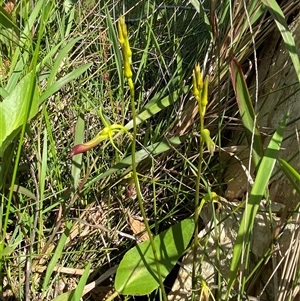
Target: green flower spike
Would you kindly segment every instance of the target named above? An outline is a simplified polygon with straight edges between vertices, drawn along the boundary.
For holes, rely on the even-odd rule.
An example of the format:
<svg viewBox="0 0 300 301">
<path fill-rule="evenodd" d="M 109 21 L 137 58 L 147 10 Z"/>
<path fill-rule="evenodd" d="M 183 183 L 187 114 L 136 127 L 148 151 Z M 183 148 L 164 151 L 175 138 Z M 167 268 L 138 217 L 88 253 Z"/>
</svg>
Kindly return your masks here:
<svg viewBox="0 0 300 301">
<path fill-rule="evenodd" d="M 124 132 L 130 137 L 132 136 L 131 135 L 128 131 L 123 125 L 119 124 L 114 124 L 110 125 L 106 120 L 103 115 L 102 111 L 102 107 L 100 110 L 100 116 L 101 120 L 105 127 L 91 140 L 85 143 L 76 145 L 72 148 L 72 150 L 70 154 L 71 157 L 78 154 L 83 153 L 84 153 L 95 147 L 103 141 L 109 139 L 114 148 L 120 153 L 122 152 L 116 147 L 116 146 L 113 141 L 113 137 L 116 133 L 120 132 Z"/>
<path fill-rule="evenodd" d="M 202 139 L 205 143 L 208 149 L 211 156 L 212 156 L 215 150 L 215 144 L 211 138 L 210 135 L 210 131 L 208 129 L 205 129 L 201 130 L 201 137 Z"/>
<path fill-rule="evenodd" d="M 132 53 L 129 42 L 127 29 L 124 18 L 121 16 L 118 23 L 118 28 L 119 40 L 122 50 L 124 62 L 124 74 L 127 79 L 132 78 L 131 62 L 132 54 Z"/>
<path fill-rule="evenodd" d="M 203 118 L 205 116 L 207 103 L 208 103 L 208 81 L 205 77 L 204 81 L 203 78 L 199 64 L 196 64 L 195 68 L 194 68 L 192 77 L 193 85 L 193 94 L 195 97 L 198 103 L 200 115 Z"/>
</svg>

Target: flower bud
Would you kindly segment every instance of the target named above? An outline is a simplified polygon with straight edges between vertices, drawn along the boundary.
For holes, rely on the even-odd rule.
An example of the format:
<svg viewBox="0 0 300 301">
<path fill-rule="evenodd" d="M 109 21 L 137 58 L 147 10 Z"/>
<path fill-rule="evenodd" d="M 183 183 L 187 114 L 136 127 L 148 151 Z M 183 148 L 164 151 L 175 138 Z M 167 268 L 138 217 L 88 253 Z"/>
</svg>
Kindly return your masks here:
<svg viewBox="0 0 300 301">
<path fill-rule="evenodd" d="M 201 137 L 202 139 L 205 143 L 211 156 L 212 156 L 215 150 L 215 143 L 213 141 L 210 136 L 210 131 L 208 129 L 204 129 L 202 130 L 201 131 Z"/>
</svg>

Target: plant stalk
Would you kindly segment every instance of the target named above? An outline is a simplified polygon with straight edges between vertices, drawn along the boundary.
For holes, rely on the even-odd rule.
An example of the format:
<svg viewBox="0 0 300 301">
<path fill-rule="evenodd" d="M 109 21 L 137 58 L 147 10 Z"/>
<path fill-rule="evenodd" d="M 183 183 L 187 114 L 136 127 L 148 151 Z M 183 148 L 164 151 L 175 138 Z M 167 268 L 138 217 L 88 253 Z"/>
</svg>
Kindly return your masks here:
<svg viewBox="0 0 300 301">
<path fill-rule="evenodd" d="M 204 146 L 204 142 L 201 138 L 199 145 L 199 153 L 198 166 L 196 182 L 195 194 L 194 211 L 194 219 L 195 227 L 194 234 L 193 253 L 193 257 L 192 278 L 192 300 L 195 300 L 196 296 L 195 297 L 195 292 L 197 288 L 197 256 L 197 252 L 198 248 L 199 240 L 198 236 L 199 228 L 198 224 L 200 211 L 199 212 L 200 190 L 201 174 L 202 168 L 203 154 Z"/>
<path fill-rule="evenodd" d="M 128 81 L 130 89 L 131 106 L 132 110 L 133 128 L 132 152 L 132 165 L 133 177 L 136 189 L 138 201 L 140 209 L 149 238 L 154 257 L 156 267 L 157 271 L 158 279 L 162 293 L 163 299 L 164 301 L 168 301 L 167 300 L 166 294 L 160 269 L 159 261 L 156 249 L 149 224 L 147 218 L 143 204 L 143 197 L 141 191 L 137 172 L 136 167 L 136 161 L 135 157 L 136 147 L 137 127 L 136 118 L 136 112 L 134 96 L 134 85 L 131 78 L 128 78 Z"/>
</svg>

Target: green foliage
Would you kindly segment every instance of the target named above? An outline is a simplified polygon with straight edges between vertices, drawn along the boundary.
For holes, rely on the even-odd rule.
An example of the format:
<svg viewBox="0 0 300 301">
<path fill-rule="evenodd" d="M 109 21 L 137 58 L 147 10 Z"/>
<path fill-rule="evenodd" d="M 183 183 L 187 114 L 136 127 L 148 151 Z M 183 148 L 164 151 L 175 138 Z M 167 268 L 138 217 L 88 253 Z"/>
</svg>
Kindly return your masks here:
<svg viewBox="0 0 300 301">
<path fill-rule="evenodd" d="M 278 4 L 275 0 L 263 0 L 262 2 L 265 4 L 269 12 L 270 12 L 274 19 L 282 37 L 288 51 L 298 78 L 299 83 L 300 81 L 300 62 L 295 43 L 293 36 L 289 28 L 286 20 L 284 14 Z"/>
<path fill-rule="evenodd" d="M 139 244 L 127 252 L 123 258 L 118 268 L 115 280 L 115 288 L 119 294 L 128 295 L 144 295 L 149 294 L 159 286 L 158 276 L 153 251 L 149 240 Z M 166 230 L 153 238 L 153 240 L 155 245 L 160 268 L 160 272 L 163 279 L 168 275 L 176 263 L 187 247 L 194 230 L 194 224 L 193 219 L 186 219 Z"/>
<path fill-rule="evenodd" d="M 0 292 L 3 293 L 2 283 L 8 283 L 18 300 L 32 299 L 79 300 L 87 291 L 84 285 L 96 275 L 91 270 L 104 274 L 109 266 L 116 267 L 121 262 L 115 281 L 116 292 L 111 299 L 118 293 L 128 295 L 148 294 L 156 289 L 161 299 L 167 300 L 163 281 L 185 250 L 194 231 L 194 252 L 202 241 L 198 239 L 199 212 L 205 212 L 205 203 L 224 193 L 223 160 L 220 154 L 227 147 L 240 145 L 226 145 L 242 124 L 247 146 L 256 169 L 256 177 L 240 226 L 231 264 L 229 280 L 218 274 L 218 291 L 215 295 L 217 300 L 222 299 L 218 292 L 224 291 L 223 283 L 230 283 L 226 290 L 228 299 L 239 278 L 240 296 L 248 294 L 249 277 L 239 264 L 250 255 L 250 236 L 261 199 L 268 194 L 267 187 L 283 135 L 284 121 L 265 150 L 262 143 L 263 131 L 257 119 L 259 113 L 252 103 L 252 88 L 245 77 L 248 60 L 257 61 L 255 52 L 272 29 L 272 19 L 276 22 L 299 77 L 299 63 L 294 41 L 285 20 L 286 8 L 280 9 L 275 1 L 166 1 L 162 4 L 151 1 L 67 1 L 61 2 L 39 0 L 35 2 L 23 1 L 17 3 L 11 15 L 0 6 L 0 96 L 0 188 Z M 91 140 L 109 124 L 119 125 L 109 137 L 115 146 L 107 139 L 85 154 L 70 158 L 72 146 Z M 155 233 L 151 240 L 133 247 L 128 235 L 132 230 L 127 219 L 128 214 L 142 216 L 148 234 Z M 299 194 L 299 172 L 285 160 L 278 159 L 280 167 Z M 201 77 L 206 75 L 205 89 L 201 98 L 202 82 L 198 79 L 196 100 L 192 96 L 192 71 L 198 61 L 203 65 Z M 193 279 L 193 293 L 214 290 L 210 283 L 196 274 L 196 260 L 194 260 Z M 77 287 L 54 298 L 54 292 L 58 279 L 77 283 Z M 122 32 L 125 43 L 121 52 L 116 22 L 122 13 L 125 21 Z M 81 278 L 65 274 L 60 270 L 61 266 L 85 271 Z M 100 108 L 103 108 L 105 122 L 101 121 Z M 265 20 L 267 10 L 273 18 Z M 125 78 L 123 67 L 125 60 L 127 64 Z M 23 297 L 29 286 L 29 297 Z M 130 131 L 130 137 L 121 132 Z"/>
<path fill-rule="evenodd" d="M 46 293 L 47 289 L 48 285 L 49 287 L 51 277 L 54 270 L 54 268 L 62 254 L 66 241 L 70 233 L 70 231 L 72 224 L 71 222 L 68 222 L 66 226 L 66 228 L 63 234 L 62 234 L 58 244 L 52 257 L 51 260 L 48 265 L 47 268 L 43 283 L 43 292 Z"/>
<path fill-rule="evenodd" d="M 261 161 L 254 184 L 253 185 L 240 225 L 237 238 L 235 242 L 232 260 L 231 262 L 229 280 L 228 279 L 227 299 L 229 295 L 237 277 L 238 270 L 241 268 L 242 251 L 246 248 L 246 254 L 249 254 L 251 238 L 251 234 L 253 230 L 254 222 L 256 215 L 258 211 L 260 202 L 265 195 L 267 195 L 267 186 L 272 174 L 283 138 L 283 136 L 287 120 L 287 116 L 285 116 L 271 140 Z M 246 267 L 249 265 L 246 259 Z"/>
<path fill-rule="evenodd" d="M 263 155 L 263 147 L 260 133 L 258 129 L 255 113 L 246 82 L 241 68 L 239 64 L 235 58 L 231 59 L 230 69 L 231 79 L 232 83 L 235 93 L 240 115 L 244 126 L 248 145 L 252 145 L 253 140 L 253 158 L 254 164 L 256 169 L 258 169 L 261 159 Z"/>
<path fill-rule="evenodd" d="M 0 104 L 0 157 L 2 156 L 5 150 L 10 144 L 20 131 L 20 128 L 27 119 L 29 120 L 35 116 L 38 110 L 38 102 L 39 100 L 38 89 L 36 85 L 34 85 L 34 91 L 32 97 L 25 97 L 31 94 L 31 88 L 30 83 L 32 79 L 35 75 L 33 73 L 29 73 L 18 83 L 13 91 L 7 96 L 4 99 Z"/>
</svg>

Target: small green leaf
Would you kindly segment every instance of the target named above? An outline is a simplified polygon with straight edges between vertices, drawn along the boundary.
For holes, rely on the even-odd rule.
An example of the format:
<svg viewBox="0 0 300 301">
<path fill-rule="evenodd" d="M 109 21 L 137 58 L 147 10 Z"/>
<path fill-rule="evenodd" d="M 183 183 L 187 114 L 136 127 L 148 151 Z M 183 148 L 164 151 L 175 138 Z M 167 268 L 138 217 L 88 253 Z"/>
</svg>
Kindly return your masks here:
<svg viewBox="0 0 300 301">
<path fill-rule="evenodd" d="M 149 240 L 138 245 L 127 252 L 121 262 L 118 268 L 115 281 L 115 288 L 119 294 L 128 295 L 142 295 L 149 294 L 159 286 L 157 271 L 152 248 Z M 154 242 L 159 262 L 161 275 L 163 279 L 167 276 L 175 265 L 177 261 L 183 253 L 188 245 L 194 230 L 194 219 L 188 218 L 175 225 L 158 235 L 154 237 Z"/>
<path fill-rule="evenodd" d="M 30 85 L 32 74 L 33 73 L 29 73 L 17 84 L 15 88 L 0 104 L 0 157 L 6 148 L 11 142 L 18 133 L 20 128 L 23 124 L 26 116 L 27 108 L 26 98 L 30 91 Z M 30 112 L 29 119 L 33 118 L 36 114 L 38 110 L 38 94 L 37 87 L 35 87 L 35 92 L 32 100 Z"/>
</svg>

